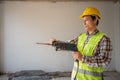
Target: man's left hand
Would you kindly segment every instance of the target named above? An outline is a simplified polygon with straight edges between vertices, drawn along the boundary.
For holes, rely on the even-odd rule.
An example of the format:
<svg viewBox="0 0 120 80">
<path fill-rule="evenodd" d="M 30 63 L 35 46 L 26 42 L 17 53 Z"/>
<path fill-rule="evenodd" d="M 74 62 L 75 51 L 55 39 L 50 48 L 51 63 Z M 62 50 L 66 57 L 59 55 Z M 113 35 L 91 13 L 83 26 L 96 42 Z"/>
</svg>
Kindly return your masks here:
<svg viewBox="0 0 120 80">
<path fill-rule="evenodd" d="M 80 52 L 72 52 L 73 56 L 75 60 L 77 59 L 78 60 L 82 60 L 82 56 Z"/>
</svg>

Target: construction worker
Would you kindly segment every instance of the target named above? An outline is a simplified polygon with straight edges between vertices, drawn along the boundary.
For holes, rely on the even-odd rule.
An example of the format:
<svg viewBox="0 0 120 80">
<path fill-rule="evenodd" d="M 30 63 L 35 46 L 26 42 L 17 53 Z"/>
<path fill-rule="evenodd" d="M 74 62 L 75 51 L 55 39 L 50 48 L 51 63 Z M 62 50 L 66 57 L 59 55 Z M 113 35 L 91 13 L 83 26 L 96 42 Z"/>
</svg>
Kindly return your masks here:
<svg viewBox="0 0 120 80">
<path fill-rule="evenodd" d="M 110 62 L 111 60 L 111 54 L 112 48 L 110 38 L 107 37 L 105 33 L 100 32 L 97 28 L 97 27 L 99 23 L 100 18 L 101 20 L 101 15 L 99 11 L 98 10 L 98 9 L 91 7 L 87 7 L 89 8 L 86 8 L 80 17 L 83 21 L 83 24 L 86 31 L 86 33 L 79 34 L 81 35 L 76 39 L 77 43 L 77 47 L 79 52 L 73 52 L 73 56 L 75 60 L 75 61 L 72 74 L 71 80 L 103 80 L 103 75 L 102 77 L 104 69 Z M 71 41 L 76 41 L 74 40 L 73 40 Z"/>
<path fill-rule="evenodd" d="M 107 37 L 105 33 L 101 32 L 97 29 L 98 23 L 99 25 L 99 20 L 102 18 L 100 12 L 99 13 L 98 9 L 91 7 L 86 8 L 83 12 L 81 16 L 80 14 L 80 19 L 84 20 L 83 21 L 83 25 L 86 31 L 85 33 L 80 34 L 77 38 L 70 41 L 70 42 L 74 43 L 78 43 L 77 44 L 78 51 L 77 52 L 73 52 L 74 63 L 73 72 L 72 70 L 71 80 L 103 80 L 103 76 L 104 68 L 110 63 L 111 59 L 111 55 L 112 47 L 111 42 L 109 37 Z M 50 43 L 52 44 L 55 39 L 50 39 Z"/>
</svg>

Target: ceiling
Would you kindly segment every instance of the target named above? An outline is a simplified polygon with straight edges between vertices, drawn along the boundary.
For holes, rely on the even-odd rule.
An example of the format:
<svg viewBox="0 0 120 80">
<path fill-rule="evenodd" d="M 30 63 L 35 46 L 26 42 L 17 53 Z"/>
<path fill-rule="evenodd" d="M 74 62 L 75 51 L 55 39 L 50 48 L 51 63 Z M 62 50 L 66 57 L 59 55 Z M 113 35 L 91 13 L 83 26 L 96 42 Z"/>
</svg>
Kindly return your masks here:
<svg viewBox="0 0 120 80">
<path fill-rule="evenodd" d="M 89 2 L 94 1 L 98 2 L 107 1 L 107 2 L 111 1 L 115 3 L 120 2 L 120 0 L 0 0 L 0 4 L 1 3 L 5 1 L 31 1 L 35 2 L 38 1 L 36 2 L 41 1 L 47 1 L 55 3 L 58 2 L 71 2 L 69 1 L 76 2 Z"/>
<path fill-rule="evenodd" d="M 120 0 L 0 0 L 1 1 L 53 1 L 57 2 L 64 1 L 64 2 L 69 1 L 111 1 L 116 2 Z"/>
</svg>

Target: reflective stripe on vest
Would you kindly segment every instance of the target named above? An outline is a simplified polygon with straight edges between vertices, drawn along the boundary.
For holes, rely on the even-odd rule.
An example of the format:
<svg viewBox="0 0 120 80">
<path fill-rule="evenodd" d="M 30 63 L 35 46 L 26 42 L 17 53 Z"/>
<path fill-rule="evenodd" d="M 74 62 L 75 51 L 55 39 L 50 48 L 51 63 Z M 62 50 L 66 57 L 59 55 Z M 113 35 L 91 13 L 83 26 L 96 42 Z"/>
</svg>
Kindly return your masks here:
<svg viewBox="0 0 120 80">
<path fill-rule="evenodd" d="M 75 62 L 72 74 L 71 80 L 81 80 L 81 79 L 88 80 L 102 80 L 101 76 L 102 78 L 102 73 L 104 69 L 101 67 L 91 67 L 84 63 L 80 61 L 77 63 L 80 65 L 76 66 L 76 62 Z M 86 45 L 84 47 L 84 43 L 87 37 L 87 35 L 85 33 L 80 35 L 78 38 L 78 43 L 77 46 L 79 52 L 80 50 L 80 53 L 84 56 L 93 56 L 93 53 L 96 47 L 101 39 L 105 34 L 103 33 L 99 32 L 97 33 L 91 37 Z M 75 78 L 76 76 L 76 79 Z"/>
<path fill-rule="evenodd" d="M 83 74 L 88 74 L 89 75 L 101 77 L 102 75 L 102 73 L 89 71 L 80 69 L 78 69 L 78 73 L 79 72 Z M 74 72 L 77 68 L 75 67 L 73 68 Z"/>
</svg>

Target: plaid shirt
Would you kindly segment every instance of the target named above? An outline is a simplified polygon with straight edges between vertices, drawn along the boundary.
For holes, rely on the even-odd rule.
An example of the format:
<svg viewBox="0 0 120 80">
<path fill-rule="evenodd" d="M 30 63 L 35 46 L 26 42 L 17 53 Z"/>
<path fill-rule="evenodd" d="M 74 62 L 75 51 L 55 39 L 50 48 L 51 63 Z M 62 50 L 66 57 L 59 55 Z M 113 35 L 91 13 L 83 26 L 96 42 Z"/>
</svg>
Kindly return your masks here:
<svg viewBox="0 0 120 80">
<path fill-rule="evenodd" d="M 102 38 L 98 44 L 96 48 L 97 49 L 95 49 L 93 54 L 95 55 L 91 56 L 82 56 L 82 62 L 83 62 L 92 67 L 105 67 L 110 63 L 111 59 L 111 55 L 112 47 L 111 43 L 110 38 L 109 39 L 106 35 L 102 37 Z M 90 34 L 86 33 L 87 34 L 87 38 L 84 44 L 84 46 L 87 44 L 92 35 L 94 35 L 99 32 L 97 29 L 93 32 L 93 33 L 89 35 Z M 73 43 L 73 42 L 76 43 L 77 43 L 78 39 L 78 38 L 75 39 L 70 41 Z"/>
</svg>

